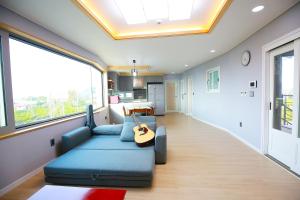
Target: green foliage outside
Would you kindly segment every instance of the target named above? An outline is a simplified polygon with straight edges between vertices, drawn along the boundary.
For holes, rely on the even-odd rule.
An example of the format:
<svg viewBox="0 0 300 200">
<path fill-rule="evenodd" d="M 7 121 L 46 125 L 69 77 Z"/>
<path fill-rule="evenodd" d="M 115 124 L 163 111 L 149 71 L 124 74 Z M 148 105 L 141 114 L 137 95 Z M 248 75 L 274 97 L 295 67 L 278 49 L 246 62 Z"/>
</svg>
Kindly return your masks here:
<svg viewBox="0 0 300 200">
<path fill-rule="evenodd" d="M 19 107 L 15 105 L 15 113 L 14 111 L 15 118 L 15 122 L 16 126 L 24 125 L 27 124 L 40 121 L 56 118 L 77 113 L 85 111 L 86 107 L 91 101 L 91 97 L 82 97 L 78 95 L 76 91 L 68 91 L 68 99 L 51 99 L 43 96 L 37 97 L 29 97 L 22 99 L 24 105 L 19 106 Z"/>
</svg>

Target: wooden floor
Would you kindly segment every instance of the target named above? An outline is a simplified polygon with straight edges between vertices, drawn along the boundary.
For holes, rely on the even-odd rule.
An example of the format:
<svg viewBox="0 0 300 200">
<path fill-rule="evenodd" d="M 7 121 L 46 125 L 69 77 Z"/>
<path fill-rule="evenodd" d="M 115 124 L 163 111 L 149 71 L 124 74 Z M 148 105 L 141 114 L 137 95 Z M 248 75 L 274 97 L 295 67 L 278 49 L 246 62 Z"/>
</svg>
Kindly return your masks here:
<svg viewBox="0 0 300 200">
<path fill-rule="evenodd" d="M 275 200 L 279 199 L 288 200 L 300 200 L 300 179 L 299 179 L 269 159 L 257 153 L 234 138 L 229 134 L 185 116 L 181 114 L 170 114 L 166 116 L 159 118 L 159 123 L 166 125 L 168 132 L 168 163 L 165 165 L 156 165 L 154 182 L 152 187 L 139 189 L 129 188 L 126 197 L 127 200 L 152 200 L 159 199 L 166 200 L 170 199 L 191 200 L 189 199 L 217 200 L 221 199 L 228 200 L 254 200 L 258 199 L 263 200 Z M 12 200 L 25 199 L 34 193 L 44 185 L 43 176 L 42 172 L 37 175 L 15 189 L 3 196 L 2 200 Z"/>
</svg>

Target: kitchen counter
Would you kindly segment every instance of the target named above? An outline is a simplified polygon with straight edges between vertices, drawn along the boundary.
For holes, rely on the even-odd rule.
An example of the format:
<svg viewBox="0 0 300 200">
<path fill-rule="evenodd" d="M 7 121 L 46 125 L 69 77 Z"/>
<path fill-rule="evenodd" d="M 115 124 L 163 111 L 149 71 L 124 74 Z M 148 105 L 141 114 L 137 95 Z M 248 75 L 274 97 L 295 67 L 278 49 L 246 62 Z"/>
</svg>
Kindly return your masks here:
<svg viewBox="0 0 300 200">
<path fill-rule="evenodd" d="M 128 99 L 130 100 L 126 99 L 128 100 L 121 100 L 120 103 L 135 103 L 148 102 L 148 100 L 146 99 Z"/>
</svg>

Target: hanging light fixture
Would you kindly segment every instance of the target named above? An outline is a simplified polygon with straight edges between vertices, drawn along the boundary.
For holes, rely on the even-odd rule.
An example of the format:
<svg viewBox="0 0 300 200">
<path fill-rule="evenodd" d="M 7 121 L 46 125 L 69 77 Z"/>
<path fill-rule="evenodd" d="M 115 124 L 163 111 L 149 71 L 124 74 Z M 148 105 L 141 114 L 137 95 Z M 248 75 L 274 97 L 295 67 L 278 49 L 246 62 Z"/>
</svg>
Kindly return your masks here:
<svg viewBox="0 0 300 200">
<path fill-rule="evenodd" d="M 137 76 L 138 74 L 138 72 L 135 66 L 136 62 L 136 60 L 133 60 L 133 63 L 134 67 L 131 71 L 132 76 Z"/>
</svg>

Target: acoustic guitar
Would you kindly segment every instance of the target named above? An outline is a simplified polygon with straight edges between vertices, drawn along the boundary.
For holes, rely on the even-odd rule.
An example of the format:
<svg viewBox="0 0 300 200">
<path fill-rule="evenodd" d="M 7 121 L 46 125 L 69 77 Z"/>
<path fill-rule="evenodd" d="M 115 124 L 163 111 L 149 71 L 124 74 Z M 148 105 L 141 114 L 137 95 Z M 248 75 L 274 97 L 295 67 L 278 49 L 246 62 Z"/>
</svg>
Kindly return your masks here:
<svg viewBox="0 0 300 200">
<path fill-rule="evenodd" d="M 140 123 L 136 118 L 135 114 L 133 112 L 132 116 L 134 120 L 135 124 L 136 122 L 136 127 L 133 128 L 134 134 L 134 139 L 136 144 L 140 147 L 144 147 L 152 144 L 154 140 L 155 136 L 155 134 L 152 130 L 148 128 L 147 124 L 144 123 Z"/>
</svg>

